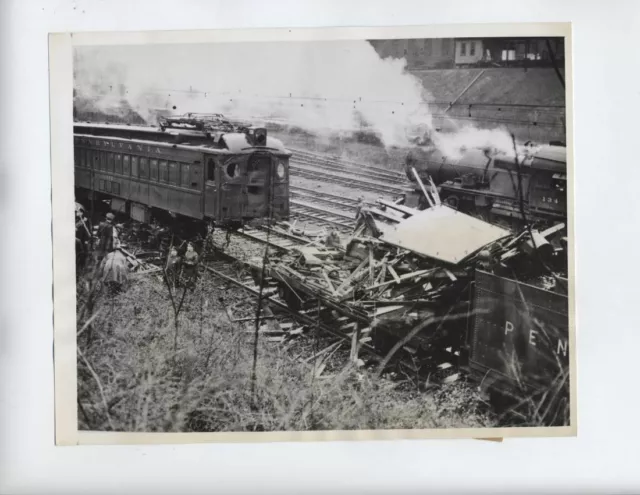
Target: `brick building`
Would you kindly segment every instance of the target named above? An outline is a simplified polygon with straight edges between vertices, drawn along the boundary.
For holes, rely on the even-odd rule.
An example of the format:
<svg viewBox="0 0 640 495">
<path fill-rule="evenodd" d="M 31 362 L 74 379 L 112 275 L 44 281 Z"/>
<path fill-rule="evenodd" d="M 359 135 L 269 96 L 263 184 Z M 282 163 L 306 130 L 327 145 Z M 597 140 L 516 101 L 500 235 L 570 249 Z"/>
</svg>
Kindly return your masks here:
<svg viewBox="0 0 640 495">
<path fill-rule="evenodd" d="M 552 63 L 549 46 L 559 65 L 564 65 L 564 38 L 437 38 L 435 39 L 409 39 L 371 40 L 370 42 L 381 58 L 405 58 L 408 70 L 427 69 L 442 69 L 460 67 L 513 67 L 530 66 L 551 67 Z"/>
</svg>

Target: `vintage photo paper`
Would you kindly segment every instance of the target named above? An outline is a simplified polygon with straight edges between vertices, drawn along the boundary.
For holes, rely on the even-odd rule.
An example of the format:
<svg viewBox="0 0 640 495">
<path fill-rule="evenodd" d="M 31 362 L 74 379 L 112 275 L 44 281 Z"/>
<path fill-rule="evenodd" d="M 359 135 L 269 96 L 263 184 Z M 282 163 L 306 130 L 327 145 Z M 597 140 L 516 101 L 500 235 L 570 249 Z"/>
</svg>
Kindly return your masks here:
<svg viewBox="0 0 640 495">
<path fill-rule="evenodd" d="M 50 35 L 56 444 L 178 443 L 563 436 L 576 435 L 571 32 L 569 23 L 488 25 L 106 33 L 59 33 Z"/>
</svg>

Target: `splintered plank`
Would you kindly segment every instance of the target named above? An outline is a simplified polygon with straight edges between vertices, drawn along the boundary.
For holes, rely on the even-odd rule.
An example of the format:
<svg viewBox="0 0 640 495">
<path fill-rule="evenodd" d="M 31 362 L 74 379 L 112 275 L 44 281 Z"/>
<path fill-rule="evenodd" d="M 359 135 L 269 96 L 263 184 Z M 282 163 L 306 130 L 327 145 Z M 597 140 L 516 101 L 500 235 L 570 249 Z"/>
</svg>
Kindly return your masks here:
<svg viewBox="0 0 640 495">
<path fill-rule="evenodd" d="M 409 215 L 413 215 L 420 212 L 419 210 L 402 205 L 381 199 L 377 199 L 378 203 L 405 214 Z"/>
<path fill-rule="evenodd" d="M 323 277 L 327 284 L 327 286 L 330 292 L 333 296 L 337 296 L 336 290 L 335 289 L 328 275 L 325 270 L 322 270 L 322 273 Z"/>
<path fill-rule="evenodd" d="M 390 263 L 387 267 L 389 272 L 393 278 L 396 283 L 400 283 L 401 281 L 397 273 L 391 264 Z"/>
<path fill-rule="evenodd" d="M 398 277 L 401 282 L 404 281 L 431 273 L 436 271 L 438 269 L 424 269 L 426 270 L 421 270 L 406 274 Z M 373 285 L 365 288 L 362 290 L 368 291 L 372 290 L 392 284 L 397 283 L 394 279 L 389 281 L 378 284 Z"/>
</svg>

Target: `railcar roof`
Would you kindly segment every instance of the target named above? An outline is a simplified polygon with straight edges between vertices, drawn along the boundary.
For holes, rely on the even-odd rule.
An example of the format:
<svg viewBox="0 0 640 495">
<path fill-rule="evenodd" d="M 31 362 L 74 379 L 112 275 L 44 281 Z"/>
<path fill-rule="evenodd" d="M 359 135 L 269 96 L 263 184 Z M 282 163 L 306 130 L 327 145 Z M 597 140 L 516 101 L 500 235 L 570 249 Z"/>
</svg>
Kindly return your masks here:
<svg viewBox="0 0 640 495">
<path fill-rule="evenodd" d="M 114 133 L 121 132 L 139 132 L 157 136 L 167 137 L 167 140 L 155 140 L 135 139 L 125 136 L 111 135 L 82 134 L 78 133 L 74 135 L 91 138 L 120 139 L 128 142 L 132 141 L 155 146 L 162 145 L 177 149 L 199 151 L 216 151 L 224 153 L 247 153 L 259 150 L 264 150 L 290 156 L 291 152 L 286 149 L 282 142 L 278 139 L 267 136 L 266 146 L 255 146 L 249 142 L 246 133 L 220 133 L 219 137 L 222 137 L 225 147 L 220 146 L 217 141 L 211 140 L 211 144 L 202 143 L 192 144 L 170 142 L 170 138 L 185 137 L 191 137 L 202 140 L 207 138 L 200 132 L 169 129 L 163 132 L 157 128 L 151 126 L 81 123 L 75 122 L 74 126 L 79 130 L 84 129 L 88 130 L 93 128 L 114 131 Z"/>
</svg>

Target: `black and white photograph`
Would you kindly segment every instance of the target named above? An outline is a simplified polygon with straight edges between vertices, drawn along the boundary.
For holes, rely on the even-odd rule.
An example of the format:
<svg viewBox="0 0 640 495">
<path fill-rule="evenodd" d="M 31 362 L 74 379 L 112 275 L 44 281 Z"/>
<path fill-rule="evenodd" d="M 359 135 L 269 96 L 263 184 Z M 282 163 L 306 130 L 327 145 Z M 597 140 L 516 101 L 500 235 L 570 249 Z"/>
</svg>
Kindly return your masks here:
<svg viewBox="0 0 640 495">
<path fill-rule="evenodd" d="M 500 431 L 499 437 L 545 428 L 541 434 L 575 435 L 573 402 L 573 278 L 570 35 L 563 24 L 559 35 L 481 35 L 453 37 L 397 37 L 192 41 L 74 44 L 72 48 L 72 121 L 51 121 L 72 136 L 73 185 L 65 204 L 75 223 L 75 401 L 78 432 L 165 433 L 229 433 L 448 430 Z"/>
</svg>

